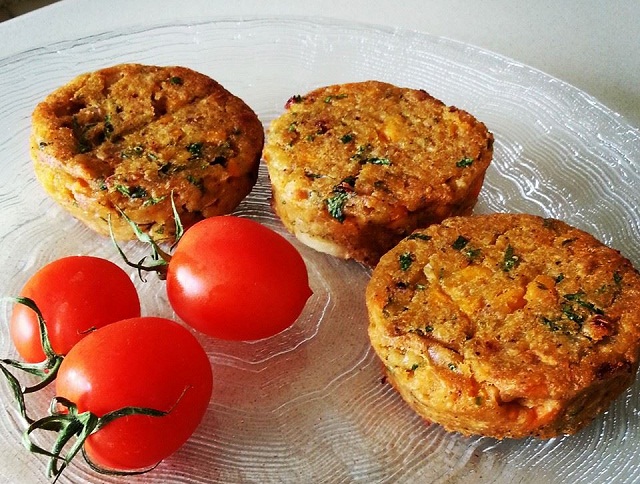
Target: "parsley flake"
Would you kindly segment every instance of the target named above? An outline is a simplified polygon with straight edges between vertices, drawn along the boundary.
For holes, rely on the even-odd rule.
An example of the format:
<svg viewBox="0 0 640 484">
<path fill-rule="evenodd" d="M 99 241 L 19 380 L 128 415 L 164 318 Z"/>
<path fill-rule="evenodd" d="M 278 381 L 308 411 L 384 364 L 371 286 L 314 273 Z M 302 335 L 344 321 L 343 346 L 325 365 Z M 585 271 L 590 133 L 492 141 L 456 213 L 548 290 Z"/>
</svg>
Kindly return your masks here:
<svg viewBox="0 0 640 484">
<path fill-rule="evenodd" d="M 463 254 L 467 257 L 469 261 L 471 261 L 477 258 L 481 253 L 481 249 L 468 247 L 463 252 Z"/>
<path fill-rule="evenodd" d="M 613 275 L 613 280 L 616 286 L 620 286 L 622 282 L 622 276 L 619 272 L 615 271 Z"/>
<path fill-rule="evenodd" d="M 352 141 L 355 137 L 356 136 L 352 133 L 347 133 L 340 138 L 340 141 L 344 144 L 346 144 Z"/>
<path fill-rule="evenodd" d="M 191 154 L 190 160 L 200 159 L 203 155 L 202 151 L 203 149 L 203 143 L 201 142 L 196 142 L 194 143 L 190 143 L 190 144 L 186 146 L 186 150 Z"/>
<path fill-rule="evenodd" d="M 356 151 L 350 158 L 351 160 L 358 161 L 362 161 L 372 149 L 372 146 L 369 144 L 365 145 L 359 145 L 356 150 Z"/>
<path fill-rule="evenodd" d="M 143 187 L 137 186 L 132 186 L 122 185 L 120 184 L 115 186 L 116 190 L 127 197 L 132 199 L 145 198 L 149 195 Z"/>
<path fill-rule="evenodd" d="M 584 322 L 584 317 L 577 313 L 574 309 L 570 304 L 564 303 L 561 307 L 563 315 L 568 319 L 576 323 L 581 327 Z"/>
<path fill-rule="evenodd" d="M 80 153 L 86 153 L 90 151 L 92 147 L 90 141 L 87 136 L 88 132 L 95 124 L 81 125 L 76 115 L 72 116 L 72 128 L 74 136 L 77 141 L 77 148 Z"/>
<path fill-rule="evenodd" d="M 400 269 L 403 271 L 407 271 L 410 267 L 414 261 L 415 257 L 411 252 L 405 252 L 399 255 L 399 261 Z"/>
<path fill-rule="evenodd" d="M 567 294 L 563 295 L 563 298 L 568 301 L 575 302 L 579 306 L 584 308 L 595 314 L 604 315 L 604 311 L 596 306 L 592 303 L 584 299 L 586 293 L 580 291 L 572 294 Z"/>
<path fill-rule="evenodd" d="M 550 319 L 546 317 L 541 317 L 541 321 L 550 331 L 555 332 L 556 332 L 562 329 L 562 328 L 557 322 L 557 321 Z"/>
<path fill-rule="evenodd" d="M 381 157 L 369 157 L 361 161 L 362 164 L 367 164 L 382 165 L 387 166 L 391 165 L 391 161 L 387 158 Z"/>
<path fill-rule="evenodd" d="M 160 197 L 155 197 L 157 198 L 152 197 L 146 200 L 145 201 L 143 204 L 144 207 L 155 205 L 161 202 L 165 199 L 166 199 L 166 196 L 162 196 Z"/>
<path fill-rule="evenodd" d="M 406 238 L 409 240 L 420 240 L 427 241 L 431 240 L 431 236 L 417 232 L 416 232 L 414 233 L 413 233 Z"/>
<path fill-rule="evenodd" d="M 120 158 L 126 159 L 133 158 L 141 156 L 144 152 L 145 150 L 144 146 L 140 145 L 135 145 L 137 146 L 130 147 L 121 152 L 120 156 L 122 157 Z"/>
<path fill-rule="evenodd" d="M 329 213 L 333 218 L 342 223 L 345 220 L 344 207 L 348 198 L 348 194 L 346 192 L 334 191 L 325 201 L 326 206 Z"/>
<path fill-rule="evenodd" d="M 330 104 L 334 99 L 335 100 L 343 99 L 347 97 L 347 94 L 340 94 L 336 95 L 329 95 L 324 98 L 324 103 Z"/>
<path fill-rule="evenodd" d="M 469 242 L 469 239 L 465 238 L 465 237 L 461 235 L 452 243 L 451 247 L 455 250 L 459 251 L 466 247 Z"/>
<path fill-rule="evenodd" d="M 504 272 L 508 272 L 516 266 L 519 262 L 519 256 L 515 255 L 513 247 L 510 245 L 508 245 L 505 251 L 502 263 L 502 269 Z"/>
<path fill-rule="evenodd" d="M 109 139 L 114 131 L 114 127 L 112 123 L 111 116 L 106 114 L 104 122 L 104 135 L 106 139 Z"/>
<path fill-rule="evenodd" d="M 465 168 L 471 166 L 474 160 L 473 159 L 468 157 L 465 157 L 456 162 L 456 167 L 461 168 Z"/>
<path fill-rule="evenodd" d="M 191 175 L 187 175 L 187 180 L 201 191 L 204 191 L 204 183 L 203 178 L 197 178 Z"/>
</svg>

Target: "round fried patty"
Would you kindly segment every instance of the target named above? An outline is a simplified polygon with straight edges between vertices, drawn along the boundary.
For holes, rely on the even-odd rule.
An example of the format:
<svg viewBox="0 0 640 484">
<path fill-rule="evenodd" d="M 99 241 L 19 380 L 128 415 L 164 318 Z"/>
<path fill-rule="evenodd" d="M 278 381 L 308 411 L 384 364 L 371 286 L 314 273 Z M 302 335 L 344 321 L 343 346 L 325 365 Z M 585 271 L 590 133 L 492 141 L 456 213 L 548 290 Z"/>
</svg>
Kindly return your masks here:
<svg viewBox="0 0 640 484">
<path fill-rule="evenodd" d="M 451 218 L 438 225 L 414 232 L 386 254 L 373 272 L 366 294 L 370 322 L 369 333 L 373 347 L 383 362 L 390 381 L 416 413 L 453 431 L 501 438 L 534 436 L 544 438 L 574 433 L 584 427 L 635 380 L 640 346 L 640 276 L 627 259 L 586 233 L 560 221 L 528 215 L 496 214 Z"/>
<path fill-rule="evenodd" d="M 269 128 L 264 154 L 273 189 L 273 206 L 285 226 L 303 242 L 320 251 L 374 265 L 383 254 L 414 229 L 438 222 L 451 215 L 469 214 L 476 203 L 492 153 L 493 137 L 484 125 L 467 112 L 445 105 L 422 90 L 403 88 L 376 81 L 368 81 L 319 88 L 303 96 L 294 96 L 286 103 L 286 112 L 272 122 Z"/>
<path fill-rule="evenodd" d="M 264 137 L 263 128 L 255 113 L 242 101 L 207 76 L 183 67 L 161 67 L 132 64 L 122 64 L 81 75 L 47 96 L 36 108 L 32 117 L 31 153 L 37 177 L 49 194 L 66 210 L 98 232 L 107 234 L 109 217 L 117 239 L 133 238 L 133 233 L 118 211 L 123 211 L 144 230 L 160 237 L 171 238 L 174 227 L 171 203 L 172 196 L 183 223 L 187 226 L 205 217 L 229 213 L 251 190 L 256 181 Z"/>
</svg>

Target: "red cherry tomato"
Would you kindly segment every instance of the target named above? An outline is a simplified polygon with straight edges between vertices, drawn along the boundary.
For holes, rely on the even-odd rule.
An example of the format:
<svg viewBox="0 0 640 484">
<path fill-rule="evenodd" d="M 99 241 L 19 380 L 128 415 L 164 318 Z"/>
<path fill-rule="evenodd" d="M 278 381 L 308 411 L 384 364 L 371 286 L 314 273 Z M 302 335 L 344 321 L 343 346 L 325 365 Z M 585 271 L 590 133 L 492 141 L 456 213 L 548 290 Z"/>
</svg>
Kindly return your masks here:
<svg viewBox="0 0 640 484">
<path fill-rule="evenodd" d="M 71 256 L 56 260 L 43 267 L 30 278 L 22 289 L 20 296 L 32 299 L 40 310 L 47 324 L 48 335 L 53 349 L 58 355 L 64 355 L 93 328 L 98 328 L 110 323 L 124 319 L 140 316 L 140 302 L 135 286 L 125 271 L 110 261 L 96 257 L 84 256 Z M 16 304 L 10 320 L 10 334 L 18 353 L 27 362 L 42 362 L 45 358 L 41 342 L 38 320 L 35 312 L 24 305 Z"/>
<path fill-rule="evenodd" d="M 249 219 L 232 216 L 220 216 L 206 219 L 189 228 L 179 242 L 169 264 L 167 275 L 167 293 L 171 305 L 179 317 L 199 331 L 218 338 L 232 340 L 255 340 L 268 337 L 280 332 L 295 322 L 311 294 L 306 267 L 302 257 L 290 242 L 269 228 Z"/>
<path fill-rule="evenodd" d="M 170 455 L 187 441 L 199 424 L 208 406 L 212 391 L 212 370 L 207 354 L 192 333 L 176 322 L 162 318 L 142 317 L 116 322 L 89 334 L 72 348 L 60 367 L 56 383 L 56 394 L 76 404 L 79 413 L 90 412 L 99 417 L 125 407 L 143 407 L 168 412 L 165 416 L 129 415 L 112 421 L 88 437 L 84 444 L 85 453 L 90 462 L 103 469 L 123 471 L 149 468 Z"/>
</svg>

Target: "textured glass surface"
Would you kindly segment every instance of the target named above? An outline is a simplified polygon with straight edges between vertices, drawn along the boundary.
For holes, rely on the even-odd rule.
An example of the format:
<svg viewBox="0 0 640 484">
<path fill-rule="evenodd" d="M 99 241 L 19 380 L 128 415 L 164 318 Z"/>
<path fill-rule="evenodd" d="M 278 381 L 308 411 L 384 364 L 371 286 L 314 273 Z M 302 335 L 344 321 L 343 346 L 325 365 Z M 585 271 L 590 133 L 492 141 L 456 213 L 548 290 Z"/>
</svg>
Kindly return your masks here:
<svg viewBox="0 0 640 484">
<path fill-rule="evenodd" d="M 28 143 L 31 110 L 47 93 L 80 73 L 120 62 L 185 65 L 213 77 L 252 106 L 266 125 L 280 113 L 287 98 L 325 84 L 372 79 L 423 89 L 447 103 L 472 112 L 495 134 L 495 153 L 476 211 L 482 213 L 499 211 L 526 212 L 556 217 L 589 231 L 640 266 L 640 132 L 585 93 L 529 67 L 475 47 L 419 33 L 316 19 L 206 19 L 198 23 L 155 26 L 107 33 L 32 50 L 0 61 L 0 295 L 16 295 L 31 273 L 50 260 L 69 254 L 92 254 L 120 261 L 110 241 L 89 231 L 56 206 L 36 183 L 29 160 Z M 638 482 L 640 475 L 640 407 L 638 382 L 595 422 L 576 436 L 548 440 L 500 441 L 449 434 L 417 417 L 381 379 L 383 373 L 367 342 L 364 291 L 370 272 L 359 265 L 316 253 L 294 241 L 307 262 L 314 295 L 295 326 L 272 338 L 252 343 L 222 342 L 199 336 L 210 357 L 215 376 L 215 389 L 206 418 L 189 443 L 150 473 L 127 482 L 159 483 L 250 482 L 450 482 L 547 483 Z M 20 445 L 20 424 L 5 383 L 0 382 L 0 482 L 46 482 L 44 459 L 29 455 Z M 264 168 L 256 188 L 237 211 L 285 233 L 269 206 L 270 190 Z M 161 282 L 152 277 L 146 284 L 138 281 L 145 313 L 173 317 Z M 118 478 L 96 477 L 80 459 L 68 469 L 60 482 L 121 482 Z M 0 307 L 0 356 L 15 356 L 5 328 L 11 307 L 5 300 Z M 29 401 L 43 410 L 52 394 L 46 391 Z M 141 247 L 133 243 L 125 247 L 133 256 L 144 254 Z"/>
</svg>

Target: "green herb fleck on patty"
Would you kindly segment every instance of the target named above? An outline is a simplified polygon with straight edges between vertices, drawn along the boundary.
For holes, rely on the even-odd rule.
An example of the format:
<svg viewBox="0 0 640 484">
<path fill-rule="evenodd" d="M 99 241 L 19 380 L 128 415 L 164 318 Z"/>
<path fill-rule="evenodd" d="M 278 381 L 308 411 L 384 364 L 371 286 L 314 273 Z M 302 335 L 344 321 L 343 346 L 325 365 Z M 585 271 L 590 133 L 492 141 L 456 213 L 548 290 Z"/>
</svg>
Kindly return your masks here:
<svg viewBox="0 0 640 484">
<path fill-rule="evenodd" d="M 327 208 L 329 214 L 335 219 L 342 223 L 345 220 L 344 207 L 348 198 L 348 194 L 345 192 L 333 192 L 325 201 Z"/>
<path fill-rule="evenodd" d="M 324 103 L 330 104 L 334 99 L 335 100 L 343 99 L 347 97 L 347 94 L 339 94 L 335 95 L 329 95 L 324 98 Z"/>
<path fill-rule="evenodd" d="M 203 143 L 201 142 L 194 142 L 186 146 L 186 150 L 191 154 L 189 160 L 193 160 L 202 158 L 203 154 Z"/>
<path fill-rule="evenodd" d="M 344 144 L 346 144 L 352 141 L 355 137 L 356 136 L 352 133 L 347 133 L 340 138 L 340 141 Z"/>
<path fill-rule="evenodd" d="M 508 272 L 514 268 L 519 262 L 519 257 L 515 255 L 513 247 L 510 245 L 508 245 L 505 251 L 502 263 L 502 269 L 504 272 Z"/>
<path fill-rule="evenodd" d="M 202 178 L 197 178 L 192 175 L 187 175 L 187 180 L 201 191 L 204 191 L 204 182 Z"/>
<path fill-rule="evenodd" d="M 140 145 L 138 145 L 131 147 L 127 148 L 121 152 L 120 156 L 124 159 L 128 159 L 137 157 L 141 156 L 144 152 L 145 150 L 144 146 Z"/>
<path fill-rule="evenodd" d="M 110 115 L 106 115 L 105 117 L 104 124 L 104 135 L 106 139 L 109 139 L 113 133 L 114 129 Z"/>
<path fill-rule="evenodd" d="M 364 164 L 384 165 L 386 166 L 391 165 L 391 161 L 387 158 L 381 157 L 370 157 L 362 160 L 361 163 Z"/>
<path fill-rule="evenodd" d="M 431 236 L 417 232 L 413 233 L 406 238 L 409 240 L 420 240 L 427 241 L 431 240 Z"/>
<path fill-rule="evenodd" d="M 469 242 L 469 239 L 465 238 L 465 237 L 461 235 L 457 237 L 457 239 L 452 243 L 451 247 L 455 250 L 459 251 L 466 247 L 466 246 Z"/>
<path fill-rule="evenodd" d="M 133 199 L 146 198 L 148 195 L 147 191 L 143 187 L 137 186 L 130 186 L 119 184 L 115 186 L 117 191 L 129 198 Z"/>
<path fill-rule="evenodd" d="M 400 254 L 398 259 L 400 268 L 403 271 L 407 271 L 411 266 L 414 261 L 415 257 L 411 252 L 405 252 L 401 254 Z"/>
</svg>

